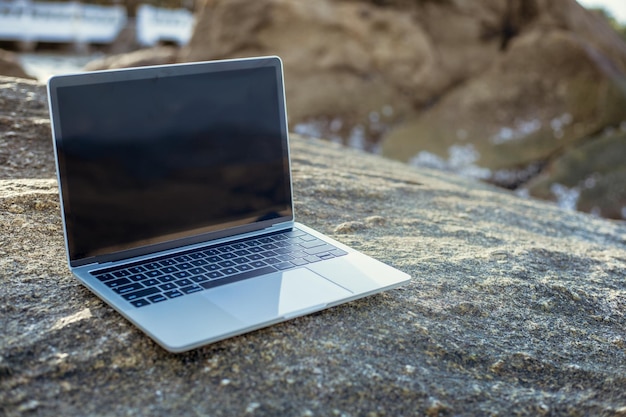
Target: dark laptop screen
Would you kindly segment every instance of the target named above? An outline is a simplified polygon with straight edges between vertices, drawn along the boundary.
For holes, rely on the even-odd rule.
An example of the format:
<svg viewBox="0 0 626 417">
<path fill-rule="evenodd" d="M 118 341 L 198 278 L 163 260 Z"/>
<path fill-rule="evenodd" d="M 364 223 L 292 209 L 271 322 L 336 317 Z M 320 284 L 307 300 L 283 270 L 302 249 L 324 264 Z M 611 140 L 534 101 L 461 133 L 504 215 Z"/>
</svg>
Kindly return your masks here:
<svg viewBox="0 0 626 417">
<path fill-rule="evenodd" d="M 57 112 L 55 122 L 56 141 L 70 260 L 86 258 L 211 233 L 224 235 L 263 224 L 292 219 L 291 193 L 284 107 L 280 66 L 275 65 L 238 69 L 208 66 L 197 73 L 202 64 L 195 64 L 187 74 L 146 68 L 145 73 L 126 70 L 127 78 L 105 73 L 94 77 L 95 82 L 63 86 L 63 81 L 51 81 L 51 89 L 55 87 Z"/>
</svg>

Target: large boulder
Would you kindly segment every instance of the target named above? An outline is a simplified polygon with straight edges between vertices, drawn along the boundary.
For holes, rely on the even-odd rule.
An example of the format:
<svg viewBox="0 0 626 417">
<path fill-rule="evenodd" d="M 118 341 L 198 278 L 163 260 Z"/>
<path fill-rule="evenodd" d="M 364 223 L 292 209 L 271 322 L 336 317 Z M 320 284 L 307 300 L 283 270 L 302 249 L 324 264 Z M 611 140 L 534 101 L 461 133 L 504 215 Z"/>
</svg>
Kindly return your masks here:
<svg viewBox="0 0 626 417">
<path fill-rule="evenodd" d="M 477 152 L 476 164 L 494 171 L 493 178 L 498 179 L 498 170 L 523 169 L 534 163 L 547 161 L 553 156 L 609 126 L 618 126 L 626 117 L 626 75 L 596 49 L 570 31 L 538 28 L 514 39 L 507 50 L 485 72 L 443 97 L 437 105 L 391 132 L 383 143 L 383 154 L 407 161 L 415 157 L 419 163 L 420 152 L 427 151 L 446 158 L 450 147 L 471 145 Z"/>
<path fill-rule="evenodd" d="M 238 415 L 277 416 L 392 416 L 576 415 L 624 416 L 626 412 L 626 224 L 561 210 L 552 204 L 522 199 L 509 192 L 451 174 L 415 167 L 325 142 L 291 137 L 295 209 L 299 220 L 412 275 L 412 281 L 404 287 L 177 355 L 167 353 L 72 278 L 66 263 L 48 120 L 44 118 L 45 87 L 15 79 L 1 78 L 0 112 L 9 122 L 23 126 L 0 129 L 0 149 L 29 149 L 41 158 L 38 172 L 31 164 L 20 165 L 15 171 L 0 171 L 0 410 L 1 416 L 93 416 L 146 415 L 155 416 Z"/>
<path fill-rule="evenodd" d="M 286 75 L 286 90 L 290 122 L 294 125 L 304 122 L 318 121 L 326 131 L 344 129 L 344 134 L 357 126 L 372 128 L 377 124 L 389 124 L 414 114 L 416 108 L 424 107 L 456 84 L 484 70 L 497 55 L 501 42 L 498 32 L 505 6 L 501 1 L 479 2 L 473 5 L 456 2 L 443 7 L 427 2 L 416 2 L 417 6 L 380 7 L 373 2 L 347 2 L 328 0 L 311 1 L 299 0 L 261 0 L 253 2 L 242 0 L 206 1 L 199 14 L 192 39 L 180 56 L 182 60 L 201 60 L 275 54 L 283 58 Z M 331 129 L 334 120 L 339 129 Z"/>
<path fill-rule="evenodd" d="M 611 218 L 626 218 L 626 130 L 621 131 L 608 131 L 605 135 L 568 150 L 549 164 L 540 175 L 534 178 L 525 186 L 532 195 L 547 199 L 555 198 L 573 209 L 578 209 Z"/>
<path fill-rule="evenodd" d="M 535 196 L 557 200 L 557 194 L 536 192 L 528 183 L 562 153 L 594 137 L 605 128 L 619 126 L 626 118 L 626 45 L 602 18 L 586 11 L 574 0 L 484 0 L 475 2 L 410 0 L 257 0 L 205 0 L 190 44 L 180 53 L 179 60 L 201 60 L 272 54 L 281 55 L 285 64 L 287 98 L 290 122 L 296 131 L 355 145 L 415 164 L 455 170 L 513 189 L 528 190 Z M 606 208 L 601 213 L 616 213 Z"/>
<path fill-rule="evenodd" d="M 580 175 L 610 177 L 612 181 L 622 181 L 626 162 L 608 165 L 594 157 L 586 158 L 579 162 L 578 170 L 553 176 L 554 166 L 558 165 L 560 170 L 567 166 L 560 160 L 572 152 L 581 153 L 578 149 L 603 147 L 604 151 L 597 155 L 618 154 L 622 151 L 620 141 L 591 144 L 606 127 L 620 127 L 626 119 L 626 45 L 605 23 L 576 5 L 569 7 L 557 7 L 552 2 L 541 4 L 545 11 L 519 35 L 511 39 L 507 48 L 482 75 L 477 76 L 445 96 L 432 108 L 414 117 L 395 129 L 385 138 L 382 149 L 385 155 L 420 165 L 436 166 L 468 173 L 506 187 L 523 189 L 533 196 L 562 202 L 567 207 L 588 211 L 614 218 L 625 218 L 626 187 L 620 182 L 605 186 L 600 183 L 584 188 L 581 199 L 574 202 L 563 200 L 563 186 L 573 187 L 567 195 L 572 196 L 581 185 Z M 567 185 L 561 183 L 563 175 L 568 176 Z M 567 2 L 563 0 L 561 6 L 567 6 Z"/>
</svg>

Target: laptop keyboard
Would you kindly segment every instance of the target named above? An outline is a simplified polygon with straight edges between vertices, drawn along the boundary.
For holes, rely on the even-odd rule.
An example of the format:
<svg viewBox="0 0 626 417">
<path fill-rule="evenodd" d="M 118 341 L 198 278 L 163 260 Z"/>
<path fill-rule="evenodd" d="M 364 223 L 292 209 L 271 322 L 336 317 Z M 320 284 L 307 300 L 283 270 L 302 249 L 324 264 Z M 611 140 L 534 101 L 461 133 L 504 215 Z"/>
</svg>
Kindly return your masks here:
<svg viewBox="0 0 626 417">
<path fill-rule="evenodd" d="M 114 268 L 90 272 L 98 279 L 134 306 L 138 308 L 176 298 L 218 286 L 278 271 L 286 270 L 323 260 L 346 255 L 346 252 L 298 229 L 240 240 L 219 245 L 195 249 Z"/>
</svg>

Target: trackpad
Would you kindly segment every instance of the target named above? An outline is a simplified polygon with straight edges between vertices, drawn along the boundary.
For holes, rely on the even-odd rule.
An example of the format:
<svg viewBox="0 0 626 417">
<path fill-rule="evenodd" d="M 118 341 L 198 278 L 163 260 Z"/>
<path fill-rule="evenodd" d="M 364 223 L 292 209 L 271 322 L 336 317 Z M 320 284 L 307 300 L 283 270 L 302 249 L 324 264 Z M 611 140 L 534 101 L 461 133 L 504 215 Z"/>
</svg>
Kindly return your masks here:
<svg viewBox="0 0 626 417">
<path fill-rule="evenodd" d="M 239 319 L 249 324 L 259 323 L 296 314 L 300 311 L 324 305 L 350 296 L 352 293 L 304 267 L 293 270 L 279 272 L 262 277 L 254 278 L 214 288 L 202 294 L 210 301 Z"/>
</svg>

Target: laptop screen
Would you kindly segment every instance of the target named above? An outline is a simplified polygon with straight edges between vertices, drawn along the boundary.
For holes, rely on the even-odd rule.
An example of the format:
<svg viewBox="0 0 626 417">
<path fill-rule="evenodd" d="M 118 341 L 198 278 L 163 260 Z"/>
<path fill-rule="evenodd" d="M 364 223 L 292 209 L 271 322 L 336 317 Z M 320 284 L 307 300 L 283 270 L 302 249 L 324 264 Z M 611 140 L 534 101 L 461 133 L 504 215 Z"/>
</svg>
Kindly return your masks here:
<svg viewBox="0 0 626 417">
<path fill-rule="evenodd" d="M 70 260 L 82 259 L 210 234 L 221 236 L 258 228 L 269 223 L 293 219 L 282 74 L 279 59 L 272 59 L 273 65 L 255 65 L 253 60 L 240 69 L 237 65 L 204 63 L 179 66 L 128 70 L 70 76 L 75 78 L 50 80 L 52 114 Z"/>
</svg>

